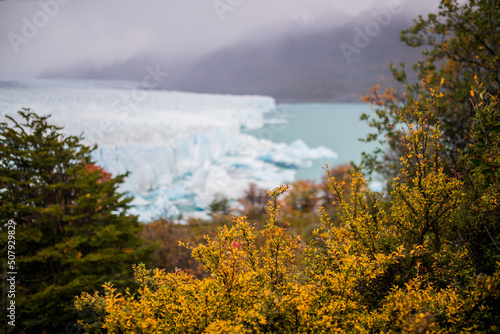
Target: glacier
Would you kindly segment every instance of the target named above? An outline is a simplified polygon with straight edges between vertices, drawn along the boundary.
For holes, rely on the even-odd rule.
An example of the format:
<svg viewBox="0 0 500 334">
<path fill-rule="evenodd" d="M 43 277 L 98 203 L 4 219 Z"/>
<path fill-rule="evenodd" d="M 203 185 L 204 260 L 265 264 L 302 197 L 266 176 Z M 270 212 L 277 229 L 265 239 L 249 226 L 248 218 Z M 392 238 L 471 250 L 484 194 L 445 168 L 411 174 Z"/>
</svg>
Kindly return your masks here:
<svg viewBox="0 0 500 334">
<path fill-rule="evenodd" d="M 336 158 L 336 153 L 325 147 L 309 148 L 300 138 L 290 144 L 272 142 L 267 139 L 245 133 L 245 129 L 259 129 L 266 123 L 265 113 L 272 113 L 276 106 L 274 98 L 262 96 L 204 94 L 143 89 L 136 83 L 118 82 L 52 80 L 27 80 L 23 81 L 0 81 L 0 115 L 14 115 L 25 106 L 40 115 L 51 115 L 50 122 L 62 127 L 65 134 L 78 136 L 83 133 L 85 145 L 98 145 L 92 156 L 98 165 L 114 175 L 130 173 L 120 189 L 133 197 L 131 213 L 137 215 L 142 222 L 148 222 L 161 217 L 208 217 L 206 210 L 217 194 L 234 200 L 241 197 L 251 181 L 263 189 L 271 189 L 281 184 L 294 182 L 297 169 L 310 167 L 312 159 L 327 159 Z M 287 121 L 274 117 L 271 122 Z"/>
</svg>

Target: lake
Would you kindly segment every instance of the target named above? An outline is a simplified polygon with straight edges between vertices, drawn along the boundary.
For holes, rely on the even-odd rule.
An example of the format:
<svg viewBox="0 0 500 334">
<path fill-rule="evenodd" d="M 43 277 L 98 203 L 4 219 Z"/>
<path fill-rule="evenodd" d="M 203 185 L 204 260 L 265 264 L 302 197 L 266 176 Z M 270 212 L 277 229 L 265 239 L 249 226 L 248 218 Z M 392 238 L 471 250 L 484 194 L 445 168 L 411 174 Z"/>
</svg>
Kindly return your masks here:
<svg viewBox="0 0 500 334">
<path fill-rule="evenodd" d="M 240 197 L 251 181 L 263 189 L 271 189 L 280 184 L 291 183 L 295 179 L 310 179 L 319 181 L 324 173 L 323 168 L 327 162 L 331 166 L 352 162 L 360 164 L 362 151 L 373 151 L 374 144 L 368 145 L 358 141 L 370 132 L 368 125 L 359 119 L 362 113 L 371 111 L 368 104 L 356 103 L 276 104 L 272 98 L 259 96 L 239 96 L 158 91 L 146 91 L 127 86 L 104 83 L 44 80 L 20 82 L 0 81 L 0 116 L 28 106 L 41 115 L 52 114 L 51 122 L 64 128 L 64 133 L 68 135 L 85 134 L 85 143 L 100 145 L 92 154 L 96 163 L 114 175 L 131 172 L 120 189 L 134 197 L 132 212 L 146 222 L 166 213 L 172 216 L 189 211 L 204 212 L 217 193 L 232 199 Z M 123 103 L 133 97 L 140 99 L 132 104 Z M 246 133 L 242 133 L 242 129 L 255 129 Z M 267 120 L 261 128 L 263 116 Z M 339 155 L 332 159 L 334 151 Z"/>
<path fill-rule="evenodd" d="M 280 142 L 290 143 L 300 138 L 310 147 L 324 146 L 333 150 L 338 154 L 338 158 L 329 160 L 314 160 L 311 167 L 298 170 L 296 179 L 309 179 L 319 181 L 324 173 L 323 168 L 327 162 L 330 166 L 353 162 L 360 165 L 362 152 L 371 152 L 376 148 L 376 143 L 365 143 L 358 140 L 361 138 L 365 138 L 367 134 L 374 131 L 366 122 L 359 119 L 364 112 L 368 114 L 373 112 L 369 104 L 361 103 L 299 103 L 297 104 L 278 104 L 276 110 L 269 112 L 265 115 L 268 122 L 262 129 L 248 132 L 258 137 Z"/>
</svg>

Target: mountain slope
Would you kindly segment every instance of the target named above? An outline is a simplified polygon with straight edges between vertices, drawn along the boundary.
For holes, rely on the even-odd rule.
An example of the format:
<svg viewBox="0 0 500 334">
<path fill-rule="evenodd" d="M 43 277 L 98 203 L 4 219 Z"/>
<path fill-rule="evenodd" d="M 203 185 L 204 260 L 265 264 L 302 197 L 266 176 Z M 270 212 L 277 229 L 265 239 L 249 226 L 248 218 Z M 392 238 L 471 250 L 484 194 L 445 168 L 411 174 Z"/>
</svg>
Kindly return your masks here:
<svg viewBox="0 0 500 334">
<path fill-rule="evenodd" d="M 247 94 L 258 94 L 274 96 L 279 102 L 313 101 L 317 102 L 334 101 L 359 101 L 360 96 L 367 93 L 370 87 L 379 83 L 385 86 L 395 83 L 387 67 L 387 63 L 413 63 L 418 59 L 419 51 L 405 46 L 399 40 L 400 31 L 412 24 L 404 15 L 394 15 L 383 25 L 377 23 L 372 14 L 367 12 L 343 25 L 326 25 L 323 17 L 320 27 L 304 29 L 297 25 L 291 29 L 277 33 L 272 25 L 268 25 L 242 41 L 195 59 L 168 62 L 163 58 L 142 53 L 125 62 L 99 68 L 83 66 L 62 70 L 48 70 L 41 77 L 48 78 L 102 79 L 141 81 L 146 73 L 145 68 L 158 66 L 171 74 L 160 84 L 163 89 L 208 93 Z M 351 47 L 356 48 L 355 52 L 348 53 Z"/>
</svg>

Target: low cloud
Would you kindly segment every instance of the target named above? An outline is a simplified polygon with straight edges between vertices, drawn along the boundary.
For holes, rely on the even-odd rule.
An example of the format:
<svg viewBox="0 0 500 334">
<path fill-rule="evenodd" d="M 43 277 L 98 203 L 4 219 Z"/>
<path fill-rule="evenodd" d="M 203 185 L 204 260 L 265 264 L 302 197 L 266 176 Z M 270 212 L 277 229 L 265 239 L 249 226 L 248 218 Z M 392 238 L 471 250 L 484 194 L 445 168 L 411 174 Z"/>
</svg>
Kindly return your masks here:
<svg viewBox="0 0 500 334">
<path fill-rule="evenodd" d="M 37 1 L 5 1 L 0 3 L 0 78 L 35 77 L 48 68 L 63 68 L 77 65 L 100 66 L 122 62 L 138 54 L 147 54 L 167 60 L 199 56 L 248 37 L 252 32 L 268 26 L 274 29 L 294 21 L 304 24 L 305 30 L 318 10 L 327 9 L 354 16 L 374 5 L 378 0 L 353 0 L 334 4 L 327 0 L 276 0 L 271 2 L 264 0 L 222 0 L 190 2 L 182 1 L 145 0 L 140 2 L 118 0 L 93 2 L 76 0 L 41 0 Z"/>
</svg>

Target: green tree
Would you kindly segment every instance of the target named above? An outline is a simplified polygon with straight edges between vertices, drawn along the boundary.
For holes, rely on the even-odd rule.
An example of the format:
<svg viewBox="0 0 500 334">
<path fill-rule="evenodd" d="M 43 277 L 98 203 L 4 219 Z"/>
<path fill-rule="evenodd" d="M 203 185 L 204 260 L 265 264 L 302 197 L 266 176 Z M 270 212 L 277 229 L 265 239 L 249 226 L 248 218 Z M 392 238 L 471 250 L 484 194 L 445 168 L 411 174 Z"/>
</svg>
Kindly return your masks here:
<svg viewBox="0 0 500 334">
<path fill-rule="evenodd" d="M 422 52 L 422 60 L 413 65 L 413 69 L 418 75 L 419 80 L 424 81 L 425 85 L 412 81 L 404 63 L 399 67 L 391 65 L 391 69 L 395 78 L 402 88 L 399 92 L 390 87 L 384 92 L 379 92 L 379 86 L 373 88 L 370 94 L 363 99 L 377 106 L 375 116 L 364 115 L 364 119 L 378 131 L 368 136 L 367 141 L 379 140 L 382 146 L 379 150 L 364 157 L 363 166 L 372 171 L 377 171 L 392 178 L 401 166 L 398 158 L 402 155 L 400 143 L 402 139 L 398 130 L 404 116 L 410 122 L 416 121 L 409 109 L 417 102 L 422 108 L 430 101 L 429 90 L 424 86 L 439 87 L 440 80 L 445 78 L 441 88 L 446 97 L 438 102 L 434 124 L 440 123 L 445 148 L 442 154 L 447 171 L 460 169 L 460 151 L 465 151 L 472 140 L 470 132 L 472 119 L 476 113 L 470 102 L 470 89 L 474 82 L 474 76 L 487 87 L 489 93 L 498 92 L 500 82 L 500 2 L 492 0 L 470 0 L 460 3 L 456 0 L 441 0 L 438 13 L 431 13 L 426 18 L 419 16 L 412 28 L 402 31 L 401 40 L 410 47 L 419 48 Z"/>
<path fill-rule="evenodd" d="M 219 214 L 225 215 L 229 215 L 230 213 L 230 206 L 229 199 L 225 197 L 226 196 L 220 194 L 216 194 L 214 199 L 213 200 L 209 205 L 209 214 L 212 216 Z"/>
<path fill-rule="evenodd" d="M 123 181 L 125 174 L 113 178 L 95 165 L 90 156 L 93 149 L 81 144 L 81 138 L 62 135 L 61 128 L 49 124 L 46 117 L 41 117 L 25 109 L 15 118 L 7 116 L 10 122 L 0 123 L 0 221 L 4 223 L 11 219 L 16 222 L 15 245 L 17 278 L 16 295 L 17 320 L 15 333 L 41 333 L 45 331 L 64 330 L 68 323 L 77 318 L 71 306 L 73 298 L 82 291 L 94 290 L 106 282 L 111 280 L 121 285 L 128 283 L 132 264 L 146 260 L 151 249 L 142 246 L 142 241 L 136 236 L 142 229 L 135 216 L 127 215 L 130 199 L 116 190 Z M 2 232 L 0 242 L 3 260 L 7 258 L 7 234 Z"/>
</svg>

